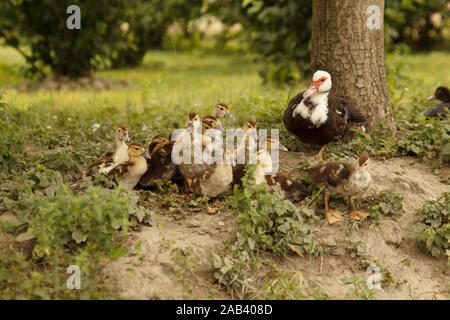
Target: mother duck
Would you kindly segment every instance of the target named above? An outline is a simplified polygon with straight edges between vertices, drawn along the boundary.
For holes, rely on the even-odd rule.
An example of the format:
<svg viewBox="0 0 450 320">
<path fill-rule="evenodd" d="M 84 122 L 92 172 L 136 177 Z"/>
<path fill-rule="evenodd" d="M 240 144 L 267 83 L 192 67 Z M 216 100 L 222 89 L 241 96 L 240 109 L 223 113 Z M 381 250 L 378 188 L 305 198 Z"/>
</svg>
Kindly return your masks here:
<svg viewBox="0 0 450 320">
<path fill-rule="evenodd" d="M 330 73 L 320 70 L 314 73 L 309 89 L 296 95 L 288 104 L 288 108 L 284 111 L 283 120 L 286 129 L 295 135 L 304 143 L 322 146 L 319 152 L 316 156 L 322 161 L 322 154 L 327 144 L 337 137 L 345 133 L 351 122 L 358 123 L 366 122 L 361 112 L 353 105 L 341 98 L 331 93 L 332 83 Z"/>
</svg>

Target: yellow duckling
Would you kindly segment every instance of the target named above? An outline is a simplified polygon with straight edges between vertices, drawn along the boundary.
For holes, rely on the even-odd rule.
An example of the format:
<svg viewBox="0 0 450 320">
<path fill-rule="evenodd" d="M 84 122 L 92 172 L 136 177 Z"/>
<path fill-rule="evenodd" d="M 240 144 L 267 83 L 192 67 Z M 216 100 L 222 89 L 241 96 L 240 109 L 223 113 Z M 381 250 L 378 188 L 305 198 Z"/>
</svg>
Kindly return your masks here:
<svg viewBox="0 0 450 320">
<path fill-rule="evenodd" d="M 117 183 L 123 185 L 132 189 L 136 186 L 140 179 L 145 173 L 147 169 L 147 160 L 142 156 L 146 153 L 143 145 L 137 142 L 133 142 L 129 144 L 128 149 L 129 160 L 124 163 L 116 165 L 109 173 L 114 175 L 115 179 Z"/>
</svg>

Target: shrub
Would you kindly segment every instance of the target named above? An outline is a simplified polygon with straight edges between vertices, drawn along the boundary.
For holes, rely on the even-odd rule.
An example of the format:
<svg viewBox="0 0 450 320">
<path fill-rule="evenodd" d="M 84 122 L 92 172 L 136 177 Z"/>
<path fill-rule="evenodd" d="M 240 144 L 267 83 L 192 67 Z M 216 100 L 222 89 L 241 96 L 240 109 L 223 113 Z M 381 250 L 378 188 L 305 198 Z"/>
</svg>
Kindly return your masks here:
<svg viewBox="0 0 450 320">
<path fill-rule="evenodd" d="M 291 201 L 285 199 L 280 190 L 269 191 L 267 185 L 254 185 L 255 181 L 253 177 L 253 173 L 255 166 L 249 165 L 245 175 L 242 179 L 243 185 L 242 190 L 235 184 L 234 191 L 234 196 L 229 198 L 232 206 L 231 210 L 236 214 L 239 236 L 238 244 L 250 252 L 248 253 L 256 253 L 262 250 L 267 250 L 279 255 L 283 255 L 293 250 L 297 250 L 303 253 L 315 253 L 315 246 L 313 234 L 313 230 L 305 224 L 298 208 L 293 205 Z"/>
<path fill-rule="evenodd" d="M 426 250 L 433 256 L 438 256 L 445 252 L 449 259 L 449 267 L 450 265 L 450 192 L 444 192 L 439 199 L 425 201 L 419 215 L 419 223 L 412 227 L 412 236 L 418 240 L 422 247 Z"/>
<path fill-rule="evenodd" d="M 377 204 L 372 206 L 370 212 L 370 217 L 378 219 L 383 215 L 400 216 L 404 213 L 403 204 L 404 195 L 394 189 L 389 189 L 387 190 L 383 190 L 379 195 L 375 196 Z"/>
</svg>

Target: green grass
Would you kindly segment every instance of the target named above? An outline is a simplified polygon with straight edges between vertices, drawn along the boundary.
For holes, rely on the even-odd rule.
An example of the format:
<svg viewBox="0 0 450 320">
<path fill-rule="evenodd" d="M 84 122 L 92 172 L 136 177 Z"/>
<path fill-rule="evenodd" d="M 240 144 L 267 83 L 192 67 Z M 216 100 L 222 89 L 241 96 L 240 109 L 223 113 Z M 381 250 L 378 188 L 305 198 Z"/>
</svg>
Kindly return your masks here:
<svg viewBox="0 0 450 320">
<path fill-rule="evenodd" d="M 87 208 L 98 215 L 99 209 L 88 199 L 109 196 L 100 189 L 112 187 L 111 181 L 104 177 L 96 177 L 94 181 L 78 184 L 82 169 L 99 156 L 112 148 L 113 132 L 118 125 L 127 125 L 132 139 L 146 144 L 155 133 L 169 134 L 176 124 L 183 126 L 187 112 L 196 111 L 203 115 L 209 114 L 217 101 L 229 104 L 237 121 L 224 120 L 225 127 L 240 126 L 248 119 L 256 120 L 261 128 L 281 128 L 282 143 L 299 148 L 284 130 L 281 117 L 289 98 L 307 85 L 306 80 L 290 90 L 263 84 L 258 72 L 264 64 L 251 56 L 236 52 L 223 55 L 209 51 L 194 50 L 190 52 L 158 51 L 147 54 L 143 66 L 138 68 L 99 72 L 95 76 L 129 81 L 130 85 L 109 90 L 46 91 L 18 92 L 10 89 L 1 100 L 9 106 L 0 106 L 0 213 L 10 211 L 18 215 L 21 225 L 17 227 L 0 224 L 4 231 L 15 236 L 32 226 L 51 229 L 37 234 L 38 251 L 31 250 L 32 257 L 8 251 L 2 252 L 1 260 L 7 261 L 6 268 L 0 267 L 0 288 L 17 286 L 3 295 L 0 290 L 0 298 L 88 298 L 111 297 L 111 291 L 100 282 L 90 284 L 91 291 L 82 293 L 67 293 L 64 288 L 65 270 L 61 261 L 86 260 L 85 270 L 96 266 L 112 252 L 101 244 L 96 249 L 84 244 L 78 231 L 89 232 L 89 226 L 63 226 L 61 219 L 41 226 L 37 217 L 48 217 L 50 209 L 63 215 L 71 214 L 65 209 L 65 204 Z M 398 126 L 411 130 L 407 122 L 421 121 L 418 115 L 433 104 L 424 101 L 440 85 L 450 84 L 450 74 L 443 71 L 450 63 L 450 54 L 434 53 L 430 55 L 402 55 L 389 58 L 390 84 Z M 0 47 L 0 87 L 25 81 L 20 72 L 25 60 L 11 48 Z M 147 220 L 141 204 L 155 203 L 159 199 L 144 192 L 137 192 L 133 195 L 124 194 L 121 204 L 110 203 L 112 207 L 118 210 L 125 206 L 136 221 Z M 405 150 L 420 148 L 423 135 L 419 134 L 405 142 Z M 283 291 L 295 282 L 289 280 L 279 288 L 272 289 L 274 297 L 291 295 Z M 62 240 L 57 243 L 51 241 L 43 242 L 45 234 L 58 236 Z M 427 144 L 433 143 L 444 129 L 438 126 Z M 390 144 L 389 154 L 401 155 L 403 151 Z M 372 144 L 385 149 L 384 143 L 379 136 Z M 364 143 L 358 141 L 351 147 L 353 152 Z M 431 123 L 420 123 L 425 134 Z M 51 260 L 47 253 L 56 252 L 60 255 Z M 91 127 L 95 122 L 101 125 L 94 133 Z M 61 188 L 72 189 L 66 194 L 60 192 Z M 120 255 L 123 251 L 118 248 L 112 255 Z M 90 262 L 84 257 L 101 257 Z M 107 243 L 116 243 L 114 238 Z M 94 184 L 97 188 L 88 188 Z"/>
</svg>

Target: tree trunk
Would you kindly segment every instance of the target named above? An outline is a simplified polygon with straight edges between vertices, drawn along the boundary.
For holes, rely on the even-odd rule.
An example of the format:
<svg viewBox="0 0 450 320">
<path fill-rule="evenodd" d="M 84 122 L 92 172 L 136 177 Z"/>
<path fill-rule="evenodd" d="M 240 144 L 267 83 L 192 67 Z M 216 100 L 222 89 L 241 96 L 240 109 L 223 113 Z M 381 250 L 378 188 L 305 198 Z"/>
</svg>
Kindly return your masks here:
<svg viewBox="0 0 450 320">
<path fill-rule="evenodd" d="M 369 130 L 380 122 L 387 125 L 395 132 L 395 127 L 387 82 L 384 59 L 384 39 L 383 22 L 384 0 L 313 0 L 312 54 L 311 60 L 313 72 L 317 70 L 324 70 L 331 73 L 334 93 L 343 96 L 356 105 L 367 118 Z"/>
</svg>

